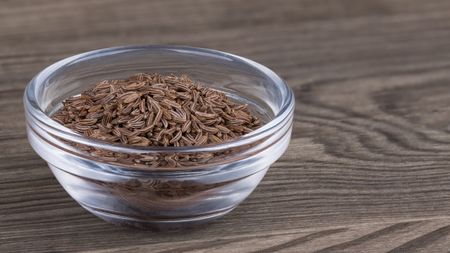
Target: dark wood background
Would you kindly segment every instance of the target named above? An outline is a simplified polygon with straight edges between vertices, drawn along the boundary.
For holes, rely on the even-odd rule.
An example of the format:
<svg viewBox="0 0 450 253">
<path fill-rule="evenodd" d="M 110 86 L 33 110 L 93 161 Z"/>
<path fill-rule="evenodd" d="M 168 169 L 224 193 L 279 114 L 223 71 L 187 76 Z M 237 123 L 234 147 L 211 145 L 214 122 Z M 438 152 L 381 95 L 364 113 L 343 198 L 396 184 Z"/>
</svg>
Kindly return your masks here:
<svg viewBox="0 0 450 253">
<path fill-rule="evenodd" d="M 0 4 L 0 252 L 44 252 L 77 251 L 104 252 L 439 252 L 448 252 L 450 248 L 450 0 L 288 0 L 284 1 L 236 0 L 160 0 L 156 1 L 134 0 L 127 1 L 109 0 L 49 1 L 2 0 Z M 293 137 L 289 150 L 272 168 L 255 192 L 231 214 L 201 229 L 169 234 L 140 231 L 118 227 L 105 223 L 82 209 L 60 187 L 43 161 L 33 152 L 26 139 L 22 102 L 23 89 L 32 76 L 52 62 L 83 51 L 126 44 L 181 44 L 212 48 L 245 56 L 268 66 L 285 78 L 295 91 L 297 102 Z"/>
</svg>

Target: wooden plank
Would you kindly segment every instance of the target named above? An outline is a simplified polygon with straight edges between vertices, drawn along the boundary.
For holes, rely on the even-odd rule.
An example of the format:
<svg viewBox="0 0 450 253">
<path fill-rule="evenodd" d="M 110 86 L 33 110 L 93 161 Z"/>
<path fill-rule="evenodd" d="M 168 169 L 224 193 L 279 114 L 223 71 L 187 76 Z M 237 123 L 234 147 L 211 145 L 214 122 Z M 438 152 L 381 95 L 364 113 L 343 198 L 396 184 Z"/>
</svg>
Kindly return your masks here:
<svg viewBox="0 0 450 253">
<path fill-rule="evenodd" d="M 445 252 L 448 248 L 448 241 L 450 237 L 448 221 L 443 223 L 442 220 L 430 220 L 428 221 L 413 221 L 397 223 L 375 224 L 363 224 L 356 226 L 349 226 L 341 228 L 332 228 L 316 231 L 285 231 L 281 234 L 275 233 L 263 234 L 255 233 L 250 237 L 241 236 L 241 237 L 228 236 L 222 239 L 193 241 L 178 243 L 164 243 L 160 244 L 113 248 L 88 252 L 104 253 L 133 252 L 181 252 L 186 253 L 191 252 L 256 252 L 260 253 L 283 252 L 315 252 L 319 253 L 358 252 L 414 252 L 418 250 L 425 252 Z"/>
<path fill-rule="evenodd" d="M 222 0 L 150 1 L 136 0 L 124 2 L 116 0 L 55 1 L 51 0 L 27 1 L 0 1 L 0 252 L 88 251 L 93 252 L 311 252 L 445 252 L 449 249 L 450 201 L 450 88 L 448 71 L 450 67 L 450 2 L 443 0 L 375 0 L 265 1 L 226 1 Z M 287 152 L 271 169 L 259 187 L 245 202 L 229 215 L 201 229 L 171 234 L 138 231 L 109 225 L 89 214 L 74 203 L 58 184 L 44 162 L 33 152 L 26 139 L 22 103 L 23 88 L 33 75 L 50 63 L 76 53 L 102 47 L 129 44 L 156 44 L 182 44 L 215 48 L 249 57 L 271 67 L 285 78 L 296 94 L 296 112 L 292 142 Z"/>
</svg>

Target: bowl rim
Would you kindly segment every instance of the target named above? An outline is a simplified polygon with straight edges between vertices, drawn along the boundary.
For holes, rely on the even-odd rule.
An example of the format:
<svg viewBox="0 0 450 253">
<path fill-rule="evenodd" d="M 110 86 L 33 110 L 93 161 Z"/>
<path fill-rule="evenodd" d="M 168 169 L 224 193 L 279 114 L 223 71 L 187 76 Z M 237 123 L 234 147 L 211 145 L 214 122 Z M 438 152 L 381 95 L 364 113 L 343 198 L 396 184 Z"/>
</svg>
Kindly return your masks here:
<svg viewBox="0 0 450 253">
<path fill-rule="evenodd" d="M 104 48 L 74 55 L 55 62 L 38 73 L 29 83 L 25 89 L 24 96 L 24 103 L 27 115 L 52 135 L 61 137 L 78 143 L 116 152 L 137 153 L 169 153 L 173 152 L 180 153 L 203 152 L 212 152 L 247 145 L 271 135 L 275 131 L 286 121 L 293 111 L 295 106 L 294 95 L 292 90 L 283 79 L 270 69 L 252 60 L 236 55 L 212 49 L 187 46 L 171 45 L 133 45 L 129 46 L 123 46 Z M 36 96 L 37 88 L 41 85 L 45 85 L 45 81 L 53 74 L 60 69 L 65 67 L 87 59 L 113 54 L 121 53 L 137 50 L 158 50 L 173 51 L 183 53 L 196 54 L 202 56 L 225 58 L 229 60 L 240 62 L 258 71 L 270 80 L 281 90 L 284 95 L 280 109 L 272 119 L 256 130 L 224 143 L 199 145 L 200 146 L 164 147 L 155 146 L 141 147 L 119 143 L 112 143 L 87 137 L 75 132 L 59 123 L 46 114 L 39 105 Z"/>
</svg>

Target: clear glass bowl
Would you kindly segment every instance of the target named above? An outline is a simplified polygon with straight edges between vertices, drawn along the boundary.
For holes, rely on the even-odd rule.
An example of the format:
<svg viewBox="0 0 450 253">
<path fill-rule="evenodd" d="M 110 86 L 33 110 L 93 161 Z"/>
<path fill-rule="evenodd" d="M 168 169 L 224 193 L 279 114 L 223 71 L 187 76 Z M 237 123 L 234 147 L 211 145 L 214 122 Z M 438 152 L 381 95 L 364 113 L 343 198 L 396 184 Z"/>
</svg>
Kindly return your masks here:
<svg viewBox="0 0 450 253">
<path fill-rule="evenodd" d="M 81 206 L 100 218 L 114 223 L 167 230 L 188 227 L 217 218 L 231 211 L 253 191 L 270 167 L 285 151 L 290 139 L 294 106 L 294 97 L 291 90 L 282 79 L 269 69 L 253 61 L 234 55 L 213 50 L 175 46 L 133 46 L 103 49 L 72 56 L 49 66 L 32 79 L 25 91 L 24 98 L 28 139 L 33 148 L 48 164 L 57 179 L 64 188 Z M 63 100 L 91 87 L 94 83 L 107 79 L 124 78 L 139 72 L 172 74 L 186 74 L 194 80 L 225 92 L 234 99 L 248 103 L 252 111 L 262 118 L 264 125 L 251 133 L 226 143 L 191 147 L 140 147 L 118 144 L 112 144 L 88 138 L 76 133 L 52 120 L 49 115 L 59 109 Z M 137 159 L 149 158 L 161 161 L 164 166 L 146 166 L 121 157 Z M 110 152 L 111 157 L 95 156 L 97 150 Z M 175 166 L 174 159 L 183 164 Z"/>
</svg>

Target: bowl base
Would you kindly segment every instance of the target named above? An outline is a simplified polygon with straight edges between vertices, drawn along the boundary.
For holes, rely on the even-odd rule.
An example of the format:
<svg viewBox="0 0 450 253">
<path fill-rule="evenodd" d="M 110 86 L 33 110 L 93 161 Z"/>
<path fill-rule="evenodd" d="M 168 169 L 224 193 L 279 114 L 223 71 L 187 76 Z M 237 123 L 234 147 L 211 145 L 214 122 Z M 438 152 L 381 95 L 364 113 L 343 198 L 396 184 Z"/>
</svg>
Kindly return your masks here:
<svg viewBox="0 0 450 253">
<path fill-rule="evenodd" d="M 219 218 L 232 211 L 236 206 L 211 214 L 200 216 L 196 216 L 191 218 L 171 219 L 159 219 L 155 220 L 149 219 L 137 219 L 133 217 L 128 217 L 115 214 L 100 210 L 90 207 L 81 204 L 82 207 L 91 213 L 107 222 L 117 225 L 147 230 L 160 231 L 165 231 L 167 232 L 176 231 L 198 227 Z"/>
</svg>

